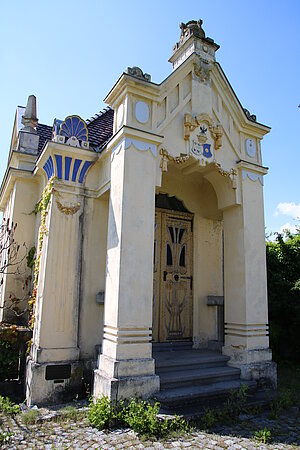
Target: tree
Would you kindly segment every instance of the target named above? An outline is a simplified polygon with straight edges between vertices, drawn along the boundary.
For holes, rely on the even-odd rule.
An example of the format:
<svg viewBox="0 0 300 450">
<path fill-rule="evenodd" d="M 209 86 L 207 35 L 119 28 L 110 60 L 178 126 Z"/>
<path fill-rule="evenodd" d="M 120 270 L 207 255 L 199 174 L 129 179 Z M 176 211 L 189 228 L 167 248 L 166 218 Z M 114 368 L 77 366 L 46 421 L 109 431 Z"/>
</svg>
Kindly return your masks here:
<svg viewBox="0 0 300 450">
<path fill-rule="evenodd" d="M 279 359 L 284 358 L 300 360 L 300 348 L 299 344 L 300 340 L 300 230 L 299 227 L 295 235 L 287 231 L 284 234 L 278 233 L 275 242 L 267 242 L 267 262 L 268 284 L 269 317 L 270 319 L 270 336 L 271 346 L 274 352 L 275 358 Z"/>
<path fill-rule="evenodd" d="M 15 239 L 15 235 L 17 227 L 17 223 L 15 223 L 8 218 L 8 219 L 3 218 L 0 228 L 0 285 L 3 290 L 4 276 L 11 275 L 22 276 L 24 273 L 24 286 L 23 291 L 25 291 L 23 298 L 18 298 L 14 293 L 10 293 L 9 300 L 3 300 L 3 303 L 0 307 L 2 309 L 10 310 L 17 317 L 21 316 L 27 313 L 29 309 L 19 308 L 20 304 L 25 301 L 28 296 L 27 288 L 29 283 L 28 277 L 25 277 L 25 271 L 22 272 L 21 265 L 26 256 L 27 250 L 25 243 L 22 246 L 23 250 L 21 253 L 21 246 Z"/>
</svg>

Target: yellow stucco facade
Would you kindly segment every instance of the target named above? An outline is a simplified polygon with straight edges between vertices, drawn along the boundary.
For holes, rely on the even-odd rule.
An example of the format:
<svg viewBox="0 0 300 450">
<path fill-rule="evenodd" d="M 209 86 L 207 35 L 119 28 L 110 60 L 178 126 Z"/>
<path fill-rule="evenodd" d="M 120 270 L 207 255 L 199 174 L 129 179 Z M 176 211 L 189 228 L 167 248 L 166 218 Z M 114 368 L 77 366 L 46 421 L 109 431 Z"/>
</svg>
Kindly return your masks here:
<svg viewBox="0 0 300 450">
<path fill-rule="evenodd" d="M 213 343 L 230 359 L 229 365 L 240 368 L 243 379 L 267 379 L 276 384 L 276 373 L 269 348 L 263 198 L 263 177 L 268 171 L 262 164 L 261 141 L 269 129 L 243 109 L 215 57 L 218 45 L 204 35 L 201 23 L 192 21 L 181 28 L 181 36 L 170 59 L 174 71 L 160 84 L 151 83 L 150 76 L 134 67 L 123 73 L 105 99 L 113 114 L 112 131 L 101 147 L 92 145 L 90 138 L 94 121 L 84 122 L 75 115 L 56 123 L 40 151 L 36 140 L 39 130 L 32 103 L 26 108 L 24 128 L 18 129 L 16 120 L 8 168 L 1 189 L 1 209 L 19 225 L 17 238 L 38 249 L 41 234 L 40 215 L 31 214 L 50 179 L 53 185 L 47 210 L 41 248 L 37 252 L 40 258 L 33 326 L 33 339 L 27 365 L 27 404 L 53 401 L 65 392 L 78 389 L 84 373 L 93 373 L 93 391 L 95 398 L 105 394 L 112 398 L 136 396 L 148 397 L 159 391 L 159 377 L 156 373 L 152 349 L 153 310 L 160 303 L 159 295 L 167 295 L 171 305 L 168 318 L 157 316 L 167 330 L 156 337 L 158 341 L 191 339 L 194 348 L 206 348 Z M 170 240 L 173 217 L 175 234 L 180 229 L 189 231 L 189 246 L 174 240 L 168 244 L 171 262 L 162 263 L 175 267 L 175 253 L 179 251 L 177 266 L 165 276 L 163 269 L 158 275 L 160 294 L 154 295 L 153 270 L 157 249 L 153 244 L 155 240 L 155 212 L 163 211 L 164 222 L 169 224 L 166 230 Z M 7 275 L 1 290 L 1 306 L 7 304 L 12 290 L 19 296 L 22 283 L 15 275 Z M 184 211 L 189 219 L 189 228 L 184 228 Z M 184 276 L 188 255 L 190 259 L 188 276 Z M 9 319 L 5 307 L 1 312 L 3 321 Z M 189 332 L 183 333 L 188 320 L 191 324 Z M 163 198 L 166 203 L 163 209 L 158 203 Z M 167 243 L 161 237 L 160 248 Z"/>
</svg>

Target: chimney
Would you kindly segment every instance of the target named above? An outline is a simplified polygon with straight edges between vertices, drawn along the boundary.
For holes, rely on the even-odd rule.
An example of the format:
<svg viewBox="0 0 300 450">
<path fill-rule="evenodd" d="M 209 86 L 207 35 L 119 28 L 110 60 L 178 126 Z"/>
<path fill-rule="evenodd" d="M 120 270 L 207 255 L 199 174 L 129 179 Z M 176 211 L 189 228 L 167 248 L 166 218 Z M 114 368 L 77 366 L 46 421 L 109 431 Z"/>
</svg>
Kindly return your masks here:
<svg viewBox="0 0 300 450">
<path fill-rule="evenodd" d="M 177 42 L 173 48 L 173 53 L 169 61 L 173 66 L 173 70 L 177 69 L 191 54 L 196 53 L 199 57 L 203 65 L 204 69 L 209 66 L 213 62 L 215 61 L 215 52 L 219 49 L 219 45 L 216 44 L 213 39 L 205 36 L 205 33 L 202 27 L 203 22 L 200 18 L 198 21 L 192 20 L 186 23 L 181 23 L 180 25 L 181 33 L 179 42 Z"/>
<path fill-rule="evenodd" d="M 27 104 L 24 115 L 22 117 L 21 121 L 24 126 L 19 133 L 19 140 L 17 149 L 18 151 L 34 155 L 38 155 L 39 137 L 37 133 L 38 120 L 37 116 L 36 99 L 35 95 L 30 95 L 28 98 Z"/>
<path fill-rule="evenodd" d="M 38 123 L 37 113 L 36 108 L 36 98 L 34 95 L 30 95 L 28 98 L 27 104 L 26 108 L 25 113 L 22 118 L 22 123 L 25 127 L 21 131 L 32 133 L 37 133 L 37 130 L 36 130 Z"/>
</svg>

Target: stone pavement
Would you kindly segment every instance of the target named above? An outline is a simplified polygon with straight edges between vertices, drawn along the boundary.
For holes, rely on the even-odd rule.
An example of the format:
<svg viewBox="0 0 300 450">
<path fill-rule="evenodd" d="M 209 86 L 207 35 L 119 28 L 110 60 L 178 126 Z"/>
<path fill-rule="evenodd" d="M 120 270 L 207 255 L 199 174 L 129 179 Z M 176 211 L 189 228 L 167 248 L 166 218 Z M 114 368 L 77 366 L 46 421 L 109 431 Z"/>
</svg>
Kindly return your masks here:
<svg viewBox="0 0 300 450">
<path fill-rule="evenodd" d="M 20 419 L 20 415 L 14 419 L 0 413 L 0 428 L 2 432 L 10 431 L 12 435 L 8 443 L 0 445 L 0 448 L 7 449 L 101 449 L 182 449 L 186 448 L 195 449 L 212 449 L 217 450 L 226 449 L 230 450 L 255 449 L 300 449 L 300 416 L 298 408 L 292 408 L 286 411 L 276 420 L 269 419 L 269 412 L 264 412 L 257 415 L 240 415 L 239 420 L 234 425 L 226 426 L 218 426 L 209 432 L 195 429 L 184 435 L 156 442 L 147 440 L 128 429 L 123 429 L 111 431 L 99 431 L 89 425 L 86 418 L 76 422 L 72 420 L 62 420 L 54 417 L 46 410 L 42 410 L 40 423 L 24 426 Z M 272 443 L 264 444 L 255 441 L 254 432 L 266 428 L 271 431 Z"/>
</svg>

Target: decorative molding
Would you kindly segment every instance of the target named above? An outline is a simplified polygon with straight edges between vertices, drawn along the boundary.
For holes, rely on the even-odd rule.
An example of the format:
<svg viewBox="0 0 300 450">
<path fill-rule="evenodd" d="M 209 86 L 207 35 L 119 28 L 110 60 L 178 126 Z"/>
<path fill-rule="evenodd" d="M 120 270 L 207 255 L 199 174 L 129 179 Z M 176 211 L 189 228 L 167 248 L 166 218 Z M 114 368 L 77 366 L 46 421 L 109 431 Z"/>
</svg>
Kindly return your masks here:
<svg viewBox="0 0 300 450">
<path fill-rule="evenodd" d="M 248 119 L 249 120 L 253 122 L 256 122 L 256 115 L 252 114 L 251 116 L 251 113 L 245 108 L 243 108 L 245 114 Z"/>
<path fill-rule="evenodd" d="M 81 159 L 73 158 L 69 156 L 63 156 L 59 154 L 55 154 L 55 164 L 52 157 L 53 156 L 49 156 L 43 168 L 46 173 L 48 180 L 53 176 L 55 176 L 59 179 L 67 181 L 77 182 L 81 184 L 83 183 L 86 173 L 93 163 L 93 161 L 90 161 Z"/>
<path fill-rule="evenodd" d="M 267 336 L 269 333 L 269 328 L 268 324 L 239 324 L 225 323 L 225 334 L 227 335 L 245 337 L 250 338 L 248 337 Z"/>
<path fill-rule="evenodd" d="M 193 70 L 196 77 L 199 78 L 200 82 L 205 83 L 210 81 L 211 65 L 209 61 L 199 57 L 193 63 Z"/>
<path fill-rule="evenodd" d="M 243 170 L 242 173 L 242 177 L 244 181 L 247 177 L 252 181 L 254 182 L 258 180 L 259 180 L 262 186 L 264 184 L 263 181 L 263 176 L 260 174 L 259 174 L 252 172 Z"/>
<path fill-rule="evenodd" d="M 135 149 L 144 152 L 149 150 L 156 159 L 157 155 L 157 145 L 135 139 L 126 137 L 122 139 L 122 140 L 117 146 L 113 148 L 112 153 L 112 160 L 113 160 L 115 156 L 119 154 L 121 150 L 123 145 L 124 145 L 124 149 L 126 150 L 131 146 L 129 145 L 133 145 Z"/>
</svg>

